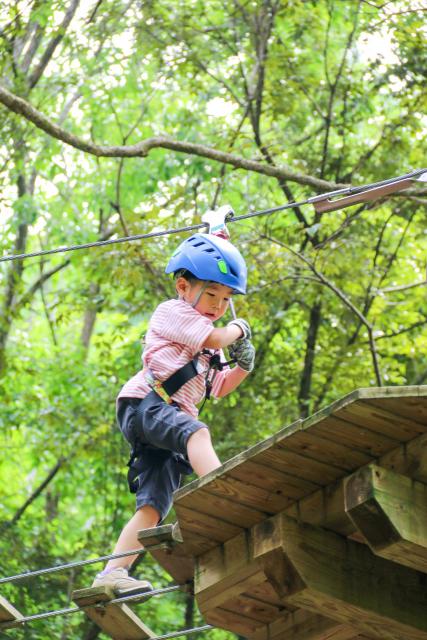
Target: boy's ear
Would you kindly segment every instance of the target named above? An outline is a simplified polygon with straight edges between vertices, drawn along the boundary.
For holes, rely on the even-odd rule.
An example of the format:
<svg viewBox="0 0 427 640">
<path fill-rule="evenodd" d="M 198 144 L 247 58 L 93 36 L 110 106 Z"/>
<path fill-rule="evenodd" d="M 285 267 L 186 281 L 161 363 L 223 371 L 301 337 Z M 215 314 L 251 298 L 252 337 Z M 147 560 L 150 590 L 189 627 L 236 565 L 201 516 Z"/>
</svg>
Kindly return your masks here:
<svg viewBox="0 0 427 640">
<path fill-rule="evenodd" d="M 179 297 L 182 297 L 187 291 L 190 286 L 190 283 L 183 277 L 181 276 L 176 279 L 175 283 L 176 291 Z"/>
</svg>

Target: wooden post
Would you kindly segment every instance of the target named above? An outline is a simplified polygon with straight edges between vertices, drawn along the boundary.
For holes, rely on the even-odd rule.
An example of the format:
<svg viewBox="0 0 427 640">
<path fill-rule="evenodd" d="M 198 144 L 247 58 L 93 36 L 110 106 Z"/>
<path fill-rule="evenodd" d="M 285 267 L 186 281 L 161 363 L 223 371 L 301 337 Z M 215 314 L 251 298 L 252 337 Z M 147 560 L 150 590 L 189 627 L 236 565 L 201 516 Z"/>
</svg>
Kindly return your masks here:
<svg viewBox="0 0 427 640">
<path fill-rule="evenodd" d="M 344 490 L 346 512 L 356 527 L 360 531 L 375 554 L 403 565 L 427 572 L 427 485 L 373 464 L 359 470 L 345 481 Z"/>
</svg>

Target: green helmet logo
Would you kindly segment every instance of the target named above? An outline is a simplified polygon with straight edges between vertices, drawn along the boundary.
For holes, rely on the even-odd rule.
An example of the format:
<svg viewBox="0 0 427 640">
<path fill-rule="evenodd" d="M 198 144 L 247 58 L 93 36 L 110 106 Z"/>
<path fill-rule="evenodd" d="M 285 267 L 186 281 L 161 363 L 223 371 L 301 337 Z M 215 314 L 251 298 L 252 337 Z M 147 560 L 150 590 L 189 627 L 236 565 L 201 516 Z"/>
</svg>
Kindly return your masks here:
<svg viewBox="0 0 427 640">
<path fill-rule="evenodd" d="M 219 259 L 217 263 L 219 268 L 220 272 L 226 274 L 228 273 L 228 270 L 226 262 L 222 259 L 220 261 Z"/>
</svg>

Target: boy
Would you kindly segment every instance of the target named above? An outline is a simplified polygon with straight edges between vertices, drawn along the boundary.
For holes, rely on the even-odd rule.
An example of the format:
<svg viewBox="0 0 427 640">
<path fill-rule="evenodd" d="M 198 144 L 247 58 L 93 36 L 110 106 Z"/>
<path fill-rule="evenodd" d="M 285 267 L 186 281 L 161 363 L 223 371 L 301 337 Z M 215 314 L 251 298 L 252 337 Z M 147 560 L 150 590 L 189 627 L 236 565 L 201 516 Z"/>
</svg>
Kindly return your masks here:
<svg viewBox="0 0 427 640">
<path fill-rule="evenodd" d="M 143 369 L 125 384 L 118 396 L 117 413 L 120 429 L 133 448 L 128 477 L 130 490 L 136 493 L 136 512 L 121 533 L 114 550 L 115 554 L 138 548 L 138 530 L 157 526 L 166 516 L 172 504 L 172 493 L 178 488 L 181 474 L 195 472 L 200 478 L 221 465 L 212 445 L 208 427 L 197 419 L 198 411 L 196 405 L 209 389 L 215 397 L 223 397 L 235 389 L 253 368 L 255 351 L 251 343 L 249 325 L 243 319 L 234 319 L 224 328 L 214 328 L 213 323 L 226 313 L 232 294 L 245 294 L 247 274 L 245 262 L 239 251 L 228 241 L 216 236 L 198 233 L 185 240 L 175 251 L 166 268 L 166 273 L 174 273 L 178 298 L 159 304 L 150 321 L 143 354 Z M 96 578 L 92 586 L 109 586 L 119 595 L 153 590 L 151 584 L 145 580 L 136 580 L 128 575 L 128 569 L 137 556 L 109 560 L 104 570 Z M 237 366 L 211 369 L 213 355 L 217 364 L 225 360 L 221 349 L 227 347 Z"/>
</svg>

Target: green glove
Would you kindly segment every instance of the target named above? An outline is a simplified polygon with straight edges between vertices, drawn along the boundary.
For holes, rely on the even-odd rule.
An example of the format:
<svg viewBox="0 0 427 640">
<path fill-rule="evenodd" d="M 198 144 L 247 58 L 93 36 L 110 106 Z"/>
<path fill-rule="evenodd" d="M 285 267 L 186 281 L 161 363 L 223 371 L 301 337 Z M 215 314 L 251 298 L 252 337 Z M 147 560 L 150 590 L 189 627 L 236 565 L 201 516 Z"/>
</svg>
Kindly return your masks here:
<svg viewBox="0 0 427 640">
<path fill-rule="evenodd" d="M 227 324 L 229 325 L 234 324 L 238 326 L 242 331 L 242 335 L 240 339 L 246 339 L 246 338 L 250 339 L 251 337 L 251 330 L 249 325 L 247 321 L 241 318 L 237 318 L 232 320 Z"/>
<path fill-rule="evenodd" d="M 242 338 L 229 345 L 228 350 L 231 358 L 235 360 L 238 366 L 245 370 L 249 372 L 253 370 L 254 366 L 255 356 L 255 349 L 251 341 L 247 338 Z"/>
</svg>

